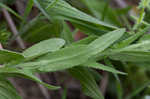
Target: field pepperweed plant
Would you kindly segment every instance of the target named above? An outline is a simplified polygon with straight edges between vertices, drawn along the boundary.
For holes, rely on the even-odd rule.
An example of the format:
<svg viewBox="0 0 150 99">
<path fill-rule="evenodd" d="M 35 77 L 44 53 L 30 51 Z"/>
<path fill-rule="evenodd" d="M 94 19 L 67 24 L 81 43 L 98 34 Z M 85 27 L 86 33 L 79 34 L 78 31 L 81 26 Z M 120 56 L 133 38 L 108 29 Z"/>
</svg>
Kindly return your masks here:
<svg viewBox="0 0 150 99">
<path fill-rule="evenodd" d="M 76 0 L 0 0 L 0 46 L 0 99 L 150 99 L 150 38 L 150 0 Z M 30 83 L 26 85 L 29 81 Z"/>
</svg>

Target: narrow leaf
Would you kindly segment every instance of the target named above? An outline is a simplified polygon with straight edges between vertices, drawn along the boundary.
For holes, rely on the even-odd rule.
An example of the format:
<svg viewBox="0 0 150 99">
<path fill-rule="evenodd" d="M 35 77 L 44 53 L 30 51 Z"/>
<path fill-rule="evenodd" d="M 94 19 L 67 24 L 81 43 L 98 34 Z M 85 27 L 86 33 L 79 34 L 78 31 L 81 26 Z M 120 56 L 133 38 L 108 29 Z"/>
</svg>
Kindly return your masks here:
<svg viewBox="0 0 150 99">
<path fill-rule="evenodd" d="M 15 76 L 20 77 L 21 77 L 32 80 L 43 85 L 44 86 L 52 90 L 55 90 L 61 88 L 59 87 L 53 86 L 45 83 L 40 80 L 35 76 L 33 74 L 30 70 L 21 69 L 13 68 L 0 68 L 0 74 L 5 76 L 6 77 L 17 77 Z"/>
<path fill-rule="evenodd" d="M 22 98 L 18 95 L 16 90 L 13 86 L 9 81 L 2 77 L 0 79 L 0 98 L 3 99 L 20 99 Z"/>
<path fill-rule="evenodd" d="M 23 55 L 27 58 L 34 58 L 47 53 L 49 52 L 53 52 L 59 50 L 63 45 L 64 47 L 65 41 L 63 39 L 55 38 L 53 39 L 45 40 L 40 42 L 40 43 L 34 45 L 23 52 Z"/>
<path fill-rule="evenodd" d="M 149 31 L 150 27 L 150 26 L 147 26 L 147 27 L 143 29 L 137 33 L 130 37 L 126 39 L 121 42 L 116 44 L 115 46 L 114 44 L 115 48 L 122 48 L 127 46 L 135 41 L 145 33 L 148 31 Z"/>
<path fill-rule="evenodd" d="M 19 53 L 14 52 L 6 50 L 0 50 L 0 58 L 1 56 L 0 60 L 0 64 L 5 64 L 13 62 L 18 61 L 18 62 L 23 60 L 24 58 L 24 56 Z"/>
<path fill-rule="evenodd" d="M 110 72 L 118 74 L 122 74 L 125 75 L 126 73 L 121 72 L 111 67 L 106 66 L 102 64 L 98 63 L 94 61 L 89 61 L 86 63 L 84 63 L 84 66 L 87 67 L 98 69 Z"/>
<path fill-rule="evenodd" d="M 103 51 L 116 41 L 124 34 L 125 30 L 126 29 L 120 29 L 113 31 L 106 34 L 102 36 L 101 36 L 97 39 L 88 45 L 88 49 L 91 50 L 90 54 L 95 55 Z"/>
<path fill-rule="evenodd" d="M 68 23 L 63 22 L 63 31 L 61 36 L 63 37 L 68 45 L 72 43 L 74 41 L 73 34 L 70 29 L 70 27 L 66 24 Z"/>
<path fill-rule="evenodd" d="M 88 96 L 92 97 L 94 99 L 104 99 L 104 98 L 99 89 L 98 85 L 97 85 L 95 80 L 93 76 L 89 71 L 87 68 L 79 67 L 77 68 L 73 68 L 68 71 L 72 74 L 73 78 L 74 77 L 78 80 L 79 80 L 82 86 L 82 89 L 84 93 Z"/>
<path fill-rule="evenodd" d="M 47 9 L 46 8 L 49 4 L 53 2 L 55 0 L 46 0 L 41 2 L 40 0 L 33 0 L 37 2 L 38 2 L 38 6 L 40 3 L 40 7 L 41 5 L 42 9 L 45 9 L 44 11 L 45 11 L 50 15 L 55 16 L 55 18 L 61 18 L 71 21 L 75 21 L 73 22 L 80 20 L 84 22 L 82 23 L 86 22 L 93 23 L 90 25 L 94 24 L 99 26 L 104 29 L 105 27 L 110 29 L 114 29 L 117 28 L 104 22 L 98 20 L 93 17 L 90 16 L 80 11 L 73 7 L 63 0 L 58 0 L 58 1 L 54 7 L 50 9 Z"/>
<path fill-rule="evenodd" d="M 60 50 L 56 51 L 52 53 L 50 53 L 40 58 L 39 59 L 38 61 L 34 62 L 29 62 L 21 64 L 19 64 L 17 65 L 23 68 L 33 69 L 38 68 L 39 68 L 40 71 L 45 72 L 52 72 L 61 70 L 68 69 L 81 64 L 87 61 L 89 56 L 87 51 L 87 46 L 81 45 L 77 45 L 79 46 L 72 46 L 64 48 Z"/>
<path fill-rule="evenodd" d="M 88 45 L 89 44 L 94 40 L 98 38 L 98 36 L 92 35 L 90 36 L 89 36 L 83 39 L 76 42 L 73 42 L 72 45 Z"/>
</svg>

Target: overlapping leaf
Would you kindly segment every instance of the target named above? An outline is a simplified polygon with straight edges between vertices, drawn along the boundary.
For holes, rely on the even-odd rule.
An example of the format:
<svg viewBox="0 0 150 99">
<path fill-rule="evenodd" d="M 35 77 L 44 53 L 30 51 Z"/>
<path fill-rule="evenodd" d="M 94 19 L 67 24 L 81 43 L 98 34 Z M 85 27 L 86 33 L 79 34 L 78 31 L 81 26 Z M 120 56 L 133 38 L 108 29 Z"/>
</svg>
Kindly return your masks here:
<svg viewBox="0 0 150 99">
<path fill-rule="evenodd" d="M 92 2 L 89 0 L 80 0 L 80 2 L 83 2 L 88 8 L 93 15 L 97 18 L 105 21 L 106 22 L 111 23 L 118 26 L 121 26 L 121 24 L 119 20 L 118 21 L 119 17 L 118 19 L 120 13 L 118 14 L 117 15 L 117 10 L 115 9 L 110 8 L 109 4 L 108 3 L 110 2 L 106 1 L 100 0 L 102 1 L 98 0 L 93 0 L 93 2 Z"/>
<path fill-rule="evenodd" d="M 103 51 L 116 41 L 124 34 L 125 30 L 126 29 L 119 29 L 114 31 L 113 31 L 106 34 L 97 39 L 88 45 L 88 49 L 92 51 L 91 52 L 90 54 L 95 55 Z"/>
<path fill-rule="evenodd" d="M 144 36 L 144 33 L 148 32 L 150 28 L 150 26 L 147 26 L 147 27 L 141 30 L 135 34 L 120 42 L 114 45 L 115 48 L 121 48 L 126 47 L 131 44 L 137 40 L 139 39 L 137 38 L 140 38 L 143 34 Z"/>
<path fill-rule="evenodd" d="M 87 53 L 88 53 L 87 46 L 81 45 L 77 46 L 73 46 L 64 48 L 60 50 L 56 51 L 52 53 L 47 54 L 47 55 L 40 58 L 39 61 L 35 62 L 30 62 L 23 64 L 21 64 L 19 65 L 25 68 L 33 68 L 37 67 L 38 68 L 42 71 L 46 72 L 62 70 L 70 68 L 74 66 L 80 65 L 81 64 L 87 61 L 87 60 L 89 56 Z"/>
<path fill-rule="evenodd" d="M 5 77 L 21 77 L 32 80 L 43 85 L 44 86 L 52 90 L 56 90 L 57 89 L 61 87 L 59 87 L 53 86 L 45 83 L 40 80 L 35 76 L 33 75 L 32 71 L 23 69 L 11 68 L 12 67 L 7 68 L 4 67 L 0 68 L 0 74 L 4 76 Z"/>
<path fill-rule="evenodd" d="M 62 31 L 62 23 L 60 21 L 56 20 L 53 21 L 55 22 L 51 22 L 51 23 L 47 21 L 44 21 L 47 19 L 44 17 L 45 18 L 41 17 L 37 17 L 35 18 L 23 26 L 24 27 L 20 30 L 20 34 L 25 41 L 31 43 L 36 43 L 41 41 L 44 40 L 48 39 L 52 37 L 56 37 L 57 35 L 57 38 Z"/>
<path fill-rule="evenodd" d="M 10 82 L 2 77 L 0 79 L 0 98 L 3 99 L 21 99 L 21 98 L 17 93 L 16 89 L 14 88 Z"/>
<path fill-rule="evenodd" d="M 70 29 L 68 25 L 66 24 L 68 23 L 63 22 L 63 31 L 61 35 L 64 40 L 65 38 L 65 40 L 68 45 L 72 43 L 74 41 L 73 34 Z"/>
<path fill-rule="evenodd" d="M 99 20 L 84 13 L 71 6 L 66 2 L 63 0 L 58 0 L 56 4 L 52 7 L 49 9 L 50 8 L 46 8 L 55 0 L 46 0 L 42 1 L 38 0 L 33 0 L 40 5 L 40 10 L 42 7 L 42 9 L 44 13 L 47 17 L 51 17 L 49 16 L 59 19 L 68 20 L 79 25 L 76 26 L 80 25 L 79 28 L 89 29 L 94 30 L 98 32 L 98 30 L 101 35 L 102 30 L 107 31 L 105 30 L 115 29 L 117 28 L 113 26 Z"/>
<path fill-rule="evenodd" d="M 98 36 L 92 35 L 90 36 L 85 38 L 79 41 L 75 42 L 74 42 L 70 45 L 83 45 L 81 44 L 86 45 L 90 44 L 90 43 L 98 38 Z"/>
<path fill-rule="evenodd" d="M 17 62 L 16 61 L 18 62 L 23 60 L 24 58 L 24 56 L 19 53 L 14 52 L 6 50 L 0 50 L 0 58 L 1 56 L 0 60 L 0 64 L 5 64 L 13 62 Z"/>
<path fill-rule="evenodd" d="M 125 73 L 118 71 L 111 67 L 106 66 L 102 64 L 98 63 L 94 61 L 89 61 L 86 63 L 82 65 L 86 67 L 98 69 L 110 72 L 117 74 L 121 74 L 125 75 Z"/>
<path fill-rule="evenodd" d="M 59 50 L 63 45 L 64 47 L 65 41 L 63 39 L 55 38 L 53 39 L 45 40 L 39 43 L 34 45 L 23 52 L 23 55 L 27 58 L 33 58 L 39 56 L 40 56 L 49 52 L 53 52 Z"/>
<path fill-rule="evenodd" d="M 89 61 L 88 59 L 92 57 L 94 55 L 99 53 L 103 51 L 116 41 L 122 36 L 125 31 L 125 29 L 119 29 L 104 35 L 95 40 L 91 43 L 88 45 L 76 45 L 67 47 L 59 50 L 52 53 L 50 53 L 44 56 L 39 58 L 39 59 L 34 62 L 29 62 L 17 65 L 23 68 L 30 69 L 36 68 L 43 72 L 50 72 L 62 70 L 68 69 L 73 67 L 76 66 L 83 64 Z M 111 71 L 113 72 L 115 71 L 112 71 L 110 68 L 110 72 Z M 100 69 L 99 67 L 98 69 Z M 109 71 L 109 69 L 107 70 Z"/>
<path fill-rule="evenodd" d="M 94 78 L 87 68 L 79 67 L 81 68 L 77 67 L 79 68 L 73 68 L 68 71 L 75 77 L 75 78 L 79 80 L 82 86 L 83 92 L 88 96 L 92 97 L 94 99 L 104 99 L 104 98 L 99 89 L 99 87 L 98 87 Z"/>
<path fill-rule="evenodd" d="M 143 42 L 136 44 L 131 45 L 127 47 L 117 50 L 113 51 L 115 52 L 112 51 L 112 53 L 116 53 L 115 54 L 108 56 L 111 58 L 115 60 L 128 61 L 133 62 L 137 62 L 141 61 L 139 62 L 149 61 L 150 55 L 150 51 L 149 53 L 150 47 L 149 48 L 150 44 L 150 41 L 143 41 Z"/>
</svg>

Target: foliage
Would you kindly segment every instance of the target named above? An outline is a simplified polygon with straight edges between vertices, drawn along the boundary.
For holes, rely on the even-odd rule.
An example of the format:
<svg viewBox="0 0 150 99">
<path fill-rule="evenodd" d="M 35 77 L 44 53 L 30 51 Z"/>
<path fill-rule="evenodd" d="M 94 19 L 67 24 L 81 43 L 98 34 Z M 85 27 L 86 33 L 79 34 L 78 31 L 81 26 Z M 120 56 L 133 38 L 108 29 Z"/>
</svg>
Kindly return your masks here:
<svg viewBox="0 0 150 99">
<path fill-rule="evenodd" d="M 93 70 L 101 71 L 109 73 L 110 79 L 108 85 L 107 94 L 116 99 L 143 99 L 150 94 L 150 91 L 148 87 L 150 83 L 149 80 L 149 74 L 146 72 L 149 72 L 150 58 L 150 35 L 148 34 L 150 27 L 149 21 L 147 21 L 150 17 L 150 13 L 145 13 L 149 8 L 149 0 L 141 0 L 138 9 L 140 13 L 139 17 L 135 17 L 134 26 L 131 21 L 127 15 L 130 9 L 128 7 L 118 10 L 112 7 L 109 0 L 93 0 L 91 3 L 91 0 L 75 0 L 77 1 L 69 0 L 29 0 L 26 7 L 24 16 L 19 15 L 17 11 L 16 11 L 8 5 L 12 4 L 16 1 L 11 2 L 8 0 L 0 0 L 0 7 L 8 10 L 13 16 L 14 20 L 19 20 L 19 22 L 17 21 L 16 22 L 19 33 L 17 36 L 11 36 L 9 30 L 5 24 L 0 27 L 0 43 L 5 44 L 6 48 L 10 48 L 13 47 L 8 44 L 13 42 L 18 36 L 22 37 L 25 43 L 32 45 L 32 46 L 20 52 L 20 49 L 14 47 L 15 51 L 8 49 L 0 49 L 0 65 L 1 63 L 0 72 L 0 99 L 21 99 L 12 84 L 8 81 L 7 77 L 20 77 L 32 80 L 46 87 L 51 90 L 58 90 L 62 87 L 48 84 L 43 82 L 34 75 L 37 73 L 57 72 L 55 71 L 63 72 L 67 72 L 80 82 L 84 94 L 94 99 L 104 99 L 105 97 L 99 89 L 98 80 L 102 80 L 100 77 L 101 73 L 98 73 Z M 78 41 L 74 40 L 75 36 L 78 32 L 81 33 L 81 32 L 88 37 L 86 37 Z M 29 14 L 33 12 L 33 8 L 38 8 L 40 12 L 34 18 L 30 18 Z M 67 89 L 65 89 L 65 94 L 67 94 Z M 66 95 L 62 96 L 66 98 Z"/>
</svg>

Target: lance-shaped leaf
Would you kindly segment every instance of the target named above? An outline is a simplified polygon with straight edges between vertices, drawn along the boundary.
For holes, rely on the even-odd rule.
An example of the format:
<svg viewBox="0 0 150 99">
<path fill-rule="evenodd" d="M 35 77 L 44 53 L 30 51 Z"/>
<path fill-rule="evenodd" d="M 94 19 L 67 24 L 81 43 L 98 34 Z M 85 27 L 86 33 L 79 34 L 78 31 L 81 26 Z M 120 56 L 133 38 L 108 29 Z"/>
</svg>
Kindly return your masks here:
<svg viewBox="0 0 150 99">
<path fill-rule="evenodd" d="M 9 81 L 2 77 L 0 79 L 0 98 L 3 99 L 20 99 L 22 98 L 18 95 L 16 90 L 13 86 Z"/>
<path fill-rule="evenodd" d="M 88 45 L 89 44 L 94 40 L 98 38 L 98 36 L 92 35 L 90 36 L 89 36 L 83 39 L 76 42 L 74 42 L 72 43 L 73 47 L 75 45 Z"/>
<path fill-rule="evenodd" d="M 55 38 L 53 39 L 45 40 L 39 43 L 34 45 L 23 52 L 23 55 L 27 58 L 34 58 L 41 55 L 45 54 L 49 52 L 53 52 L 59 50 L 63 45 L 64 47 L 65 41 L 63 39 Z"/>
<path fill-rule="evenodd" d="M 72 46 L 64 48 L 60 50 L 56 51 L 52 53 L 50 53 L 40 58 L 39 59 L 38 61 L 34 62 L 30 62 L 22 64 L 17 65 L 27 69 L 28 67 L 28 69 L 39 68 L 41 71 L 46 72 L 50 72 L 62 70 L 66 69 L 71 68 L 74 66 L 80 65 L 81 64 L 87 61 L 89 56 L 87 46 L 82 45 L 78 45 L 76 46 Z"/>
<path fill-rule="evenodd" d="M 5 50 L 0 50 L 0 58 L 1 56 L 0 60 L 0 64 L 5 64 L 13 62 L 18 62 L 24 59 L 24 56 L 19 53 L 11 51 Z"/>
<path fill-rule="evenodd" d="M 89 71 L 87 68 L 79 67 L 77 68 L 73 68 L 68 71 L 74 76 L 72 77 L 74 77 L 78 80 L 79 80 L 82 86 L 83 92 L 88 96 L 92 97 L 94 99 L 104 99 L 104 98 L 99 89 L 98 85 L 97 85 L 95 80 L 93 76 Z"/>
<path fill-rule="evenodd" d="M 147 27 L 141 30 L 137 33 L 133 35 L 122 41 L 114 45 L 115 48 L 121 48 L 126 47 L 135 41 L 145 33 L 148 31 L 149 31 L 150 27 L 150 26 L 147 26 Z"/>
<path fill-rule="evenodd" d="M 150 41 L 143 41 L 143 42 L 136 44 L 131 45 L 127 47 L 121 49 L 117 49 L 112 51 L 112 55 L 108 53 L 108 55 L 111 59 L 124 61 L 137 62 L 145 62 L 150 60 L 150 51 L 149 53 L 150 47 L 149 48 L 150 44 Z"/>
<path fill-rule="evenodd" d="M 88 45 L 89 46 L 83 45 L 76 45 L 67 47 L 59 50 L 52 53 L 50 53 L 40 58 L 39 59 L 38 61 L 25 63 L 24 64 L 20 64 L 17 66 L 22 66 L 24 68 L 32 69 L 39 68 L 41 71 L 50 72 L 61 70 L 72 68 L 72 67 L 77 66 L 83 64 L 83 63 L 88 61 L 88 57 L 89 58 L 94 55 L 101 52 L 107 48 L 122 36 L 125 31 L 125 29 L 120 29 L 106 34 L 100 37 Z"/>
<path fill-rule="evenodd" d="M 148 41 L 143 41 L 143 42 L 131 45 L 121 49 L 119 49 L 120 52 L 127 51 L 144 51 L 148 52 L 150 49 L 150 40 L 146 40 Z"/>
<path fill-rule="evenodd" d="M 40 80 L 35 76 L 33 75 L 32 71 L 24 69 L 10 68 L 2 68 L 4 67 L 0 68 L 0 74 L 6 77 L 17 77 L 15 76 L 20 77 L 21 77 L 32 80 L 43 85 L 44 86 L 52 90 L 55 90 L 61 88 L 59 87 L 58 87 L 51 85 L 45 83 Z"/>
<path fill-rule="evenodd" d="M 109 55 L 110 58 L 114 60 L 117 60 L 131 62 L 149 62 L 150 60 L 150 52 L 136 51 L 129 51 L 125 52 L 122 52 L 111 55 Z"/>
<path fill-rule="evenodd" d="M 91 28 L 92 29 L 96 31 L 98 30 L 99 32 L 101 31 L 97 29 L 100 29 L 104 30 L 108 29 L 106 30 L 111 29 L 115 29 L 117 28 L 112 25 L 110 25 L 95 18 L 86 14 L 87 13 L 84 13 L 73 7 L 63 0 L 58 0 L 56 4 L 52 7 L 48 8 L 49 4 L 50 6 L 51 4 L 52 3 L 56 0 L 45 0 L 41 1 L 39 0 L 35 0 L 33 1 L 37 4 L 38 2 L 38 6 L 40 6 L 39 10 L 40 9 L 42 8 L 42 12 L 45 12 L 43 13 L 46 17 L 51 16 L 54 18 L 66 20 L 68 20 L 77 24 L 80 25 Z"/>
<path fill-rule="evenodd" d="M 102 70 L 110 72 L 117 74 L 121 74 L 125 75 L 126 73 L 121 72 L 111 67 L 106 66 L 102 64 L 98 63 L 94 61 L 90 61 L 89 59 L 89 61 L 83 64 L 83 66 L 93 68 Z"/>
<path fill-rule="evenodd" d="M 67 45 L 71 44 L 74 40 L 73 35 L 73 33 L 72 33 L 70 28 L 68 24 L 67 26 L 67 23 L 63 22 L 63 31 L 61 35 L 66 42 Z"/>
<path fill-rule="evenodd" d="M 106 34 L 100 37 L 88 45 L 88 49 L 91 50 L 90 53 L 91 55 L 95 55 L 103 51 L 107 48 L 112 44 L 115 42 L 124 34 L 125 30 L 126 29 L 119 29 L 114 31 L 113 31 Z"/>
</svg>

